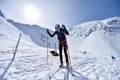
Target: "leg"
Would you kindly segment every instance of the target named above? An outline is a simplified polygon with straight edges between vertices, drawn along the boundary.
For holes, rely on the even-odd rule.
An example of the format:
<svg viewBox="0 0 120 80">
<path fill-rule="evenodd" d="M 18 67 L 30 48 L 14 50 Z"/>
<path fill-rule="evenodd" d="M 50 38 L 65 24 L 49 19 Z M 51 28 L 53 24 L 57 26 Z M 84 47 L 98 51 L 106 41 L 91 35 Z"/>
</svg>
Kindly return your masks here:
<svg viewBox="0 0 120 80">
<path fill-rule="evenodd" d="M 66 59 L 66 63 L 69 63 L 68 60 L 67 48 L 67 45 L 64 45 L 64 52 Z"/>
<path fill-rule="evenodd" d="M 62 45 L 59 44 L 59 49 L 60 59 L 60 63 L 63 64 L 62 53 Z"/>
</svg>

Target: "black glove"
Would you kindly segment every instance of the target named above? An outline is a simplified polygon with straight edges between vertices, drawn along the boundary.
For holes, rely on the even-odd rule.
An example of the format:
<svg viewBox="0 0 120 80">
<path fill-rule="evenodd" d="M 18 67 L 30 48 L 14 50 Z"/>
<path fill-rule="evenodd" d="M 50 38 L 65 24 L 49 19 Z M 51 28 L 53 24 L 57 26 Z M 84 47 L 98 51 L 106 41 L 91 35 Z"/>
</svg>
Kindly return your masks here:
<svg viewBox="0 0 120 80">
<path fill-rule="evenodd" d="M 66 27 L 63 23 L 62 25 L 62 28 L 65 29 L 66 29 Z"/>
</svg>

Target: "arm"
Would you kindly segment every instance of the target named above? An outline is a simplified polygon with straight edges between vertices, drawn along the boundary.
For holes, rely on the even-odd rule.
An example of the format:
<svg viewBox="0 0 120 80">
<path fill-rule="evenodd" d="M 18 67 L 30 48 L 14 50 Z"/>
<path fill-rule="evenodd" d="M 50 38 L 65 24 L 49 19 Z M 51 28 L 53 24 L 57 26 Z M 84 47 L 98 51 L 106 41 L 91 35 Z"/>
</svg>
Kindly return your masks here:
<svg viewBox="0 0 120 80">
<path fill-rule="evenodd" d="M 64 24 L 62 24 L 62 28 L 65 34 L 68 35 L 69 35 L 69 33 Z"/>
<path fill-rule="evenodd" d="M 69 35 L 69 33 L 67 29 L 65 27 L 63 30 L 66 35 Z"/>
<path fill-rule="evenodd" d="M 50 37 L 52 37 L 56 34 L 57 34 L 56 30 L 53 34 L 50 33 L 48 29 L 47 28 L 47 32 Z"/>
</svg>

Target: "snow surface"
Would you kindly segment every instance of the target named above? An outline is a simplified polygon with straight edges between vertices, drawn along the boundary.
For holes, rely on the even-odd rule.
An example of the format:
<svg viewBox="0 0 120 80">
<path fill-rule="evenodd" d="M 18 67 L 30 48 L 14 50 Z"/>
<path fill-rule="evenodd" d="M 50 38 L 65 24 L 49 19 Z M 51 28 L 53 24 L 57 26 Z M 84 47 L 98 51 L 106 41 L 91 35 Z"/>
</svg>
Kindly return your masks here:
<svg viewBox="0 0 120 80">
<path fill-rule="evenodd" d="M 33 35 L 28 31 L 31 30 L 37 30 L 33 27 L 30 29 L 31 28 L 25 26 L 21 28 L 21 27 L 17 25 L 22 25 L 19 23 L 14 23 L 18 26 L 13 25 L 13 22 L 12 24 L 7 20 L 3 17 L 0 17 L 0 80 L 120 80 L 120 41 L 120 18 L 116 17 L 100 21 L 96 21 L 84 23 L 76 26 L 70 29 L 70 36 L 66 36 L 68 37 L 68 41 L 70 53 L 71 62 L 72 66 L 72 72 L 64 67 L 57 72 L 59 63 L 59 57 L 55 57 L 48 53 L 48 65 L 47 62 L 47 50 L 45 47 L 46 43 L 45 41 L 44 46 L 43 48 L 43 43 L 38 45 L 38 42 L 33 39 L 38 39 L 38 37 L 39 36 L 35 37 L 37 35 L 36 31 L 33 31 Z M 13 54 L 15 47 L 17 43 L 19 33 L 22 33 L 22 36 L 16 55 Z M 113 56 L 117 59 L 111 59 L 111 56 Z M 38 31 L 38 27 L 35 27 Z M 25 34 L 25 30 L 26 32 L 28 34 Z M 31 37 L 32 36 L 34 36 L 34 37 L 35 38 Z M 48 41 L 51 42 L 52 44 L 52 41 Z M 64 65 L 66 65 L 65 62 Z M 71 75 L 74 74 L 74 76 Z M 48 49 L 51 50 L 53 49 Z"/>
</svg>

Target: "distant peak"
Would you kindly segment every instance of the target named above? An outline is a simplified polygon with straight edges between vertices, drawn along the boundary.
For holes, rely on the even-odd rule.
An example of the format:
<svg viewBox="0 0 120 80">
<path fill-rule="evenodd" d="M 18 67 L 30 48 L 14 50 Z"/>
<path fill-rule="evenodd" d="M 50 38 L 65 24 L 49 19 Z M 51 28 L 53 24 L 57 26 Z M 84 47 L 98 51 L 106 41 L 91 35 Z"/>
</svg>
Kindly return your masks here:
<svg viewBox="0 0 120 80">
<path fill-rule="evenodd" d="M 0 11 L 0 16 L 4 18 L 5 18 L 5 17 L 1 10 Z"/>
<path fill-rule="evenodd" d="M 91 34 L 92 33 L 99 30 L 100 31 L 106 34 L 107 32 L 107 34 L 113 31 L 116 31 L 111 29 L 120 29 L 120 17 L 118 16 L 119 17 L 114 17 L 102 20 L 98 21 L 92 21 L 83 23 L 73 27 L 73 28 L 70 29 L 70 33 L 71 31 L 70 36 L 77 36 L 85 38 Z"/>
</svg>

